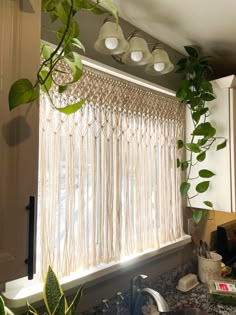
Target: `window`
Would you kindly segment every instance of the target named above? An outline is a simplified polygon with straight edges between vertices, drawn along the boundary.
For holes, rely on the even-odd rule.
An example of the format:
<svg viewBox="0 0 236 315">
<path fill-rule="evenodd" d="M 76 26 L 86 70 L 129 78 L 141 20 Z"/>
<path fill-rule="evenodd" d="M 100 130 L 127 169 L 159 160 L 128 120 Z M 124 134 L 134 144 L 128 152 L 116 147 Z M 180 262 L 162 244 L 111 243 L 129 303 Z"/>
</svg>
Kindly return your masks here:
<svg viewBox="0 0 236 315">
<path fill-rule="evenodd" d="M 183 134 L 184 110 L 175 98 L 144 88 L 86 67 L 81 82 L 61 97 L 55 89 L 52 94 L 55 105 L 62 106 L 69 102 L 74 102 L 85 97 L 87 101 L 83 109 L 71 116 L 65 116 L 52 109 L 48 97 L 43 94 L 41 98 L 40 130 L 39 189 L 39 235 L 38 240 L 39 268 L 45 273 L 50 263 L 59 276 L 67 275 L 72 272 L 86 272 L 147 252 L 158 248 L 183 237 L 181 200 L 179 192 L 180 172 L 176 168 L 176 161 L 178 153 L 176 149 L 176 140 Z M 61 74 L 55 80 L 62 80 Z"/>
</svg>

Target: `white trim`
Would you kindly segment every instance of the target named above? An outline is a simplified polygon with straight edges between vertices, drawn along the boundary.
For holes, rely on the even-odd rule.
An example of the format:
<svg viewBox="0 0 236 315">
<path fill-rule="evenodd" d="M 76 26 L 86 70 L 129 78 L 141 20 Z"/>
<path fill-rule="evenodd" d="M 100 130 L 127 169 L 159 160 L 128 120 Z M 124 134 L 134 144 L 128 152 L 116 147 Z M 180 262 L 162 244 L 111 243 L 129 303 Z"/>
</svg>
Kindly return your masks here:
<svg viewBox="0 0 236 315">
<path fill-rule="evenodd" d="M 158 259 L 162 258 L 179 250 L 191 242 L 191 236 L 185 235 L 175 242 L 166 244 L 157 250 L 148 251 L 127 261 L 123 262 L 114 263 L 108 267 L 105 265 L 95 272 L 78 277 L 78 273 L 73 275 L 65 278 L 61 281 L 63 290 L 67 291 L 79 286 L 80 284 L 95 280 L 104 276 L 111 274 L 116 271 L 121 270 L 125 270 L 128 266 L 133 265 L 151 258 L 158 256 L 157 260 Z M 43 299 L 42 289 L 44 284 L 38 282 L 34 280 L 29 281 L 25 278 L 23 278 L 18 280 L 12 281 L 6 284 L 6 292 L 3 293 L 3 295 L 9 308 L 11 309 L 21 308 L 25 306 L 27 301 L 30 303 L 34 303 L 38 302 Z"/>
</svg>

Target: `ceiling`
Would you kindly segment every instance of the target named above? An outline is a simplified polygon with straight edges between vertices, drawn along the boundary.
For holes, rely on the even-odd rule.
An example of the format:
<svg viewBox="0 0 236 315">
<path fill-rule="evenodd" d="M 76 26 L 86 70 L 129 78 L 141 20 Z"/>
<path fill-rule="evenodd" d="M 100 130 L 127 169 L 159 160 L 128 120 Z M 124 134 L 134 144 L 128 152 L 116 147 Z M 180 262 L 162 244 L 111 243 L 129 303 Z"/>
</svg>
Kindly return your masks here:
<svg viewBox="0 0 236 315">
<path fill-rule="evenodd" d="M 118 0 L 114 0 L 118 8 L 121 17 L 135 26 L 180 52 L 184 53 L 183 45 L 193 45 L 199 48 L 202 55 L 206 55 L 212 57 L 210 62 L 215 72 L 215 77 L 219 77 L 236 73 L 236 0 L 230 0 L 218 1 L 210 0 Z"/>
</svg>

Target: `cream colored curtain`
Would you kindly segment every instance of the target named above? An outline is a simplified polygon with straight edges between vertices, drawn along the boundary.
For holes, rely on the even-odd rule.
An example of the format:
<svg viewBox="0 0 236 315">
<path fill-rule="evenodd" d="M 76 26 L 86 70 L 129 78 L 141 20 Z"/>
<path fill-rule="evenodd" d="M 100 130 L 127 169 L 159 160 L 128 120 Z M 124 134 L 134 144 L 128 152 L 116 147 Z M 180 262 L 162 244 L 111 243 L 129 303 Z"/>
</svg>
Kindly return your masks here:
<svg viewBox="0 0 236 315">
<path fill-rule="evenodd" d="M 86 105 L 78 112 L 69 116 L 63 115 L 52 109 L 48 98 L 45 94 L 41 94 L 40 133 L 39 201 L 39 238 L 40 268 L 44 274 L 50 263 L 59 276 L 66 275 L 76 271 L 81 272 L 114 262 L 118 262 L 125 257 L 151 250 L 157 249 L 167 243 L 175 241 L 183 236 L 181 199 L 179 194 L 180 172 L 176 168 L 177 151 L 176 140 L 183 135 L 184 109 L 174 98 L 140 87 L 89 68 L 85 67 L 82 81 L 63 95 L 59 95 L 55 89 L 51 96 L 56 106 L 64 106 L 69 102 L 74 102 L 83 98 L 87 99 Z M 61 74 L 55 80 L 62 81 Z"/>
</svg>

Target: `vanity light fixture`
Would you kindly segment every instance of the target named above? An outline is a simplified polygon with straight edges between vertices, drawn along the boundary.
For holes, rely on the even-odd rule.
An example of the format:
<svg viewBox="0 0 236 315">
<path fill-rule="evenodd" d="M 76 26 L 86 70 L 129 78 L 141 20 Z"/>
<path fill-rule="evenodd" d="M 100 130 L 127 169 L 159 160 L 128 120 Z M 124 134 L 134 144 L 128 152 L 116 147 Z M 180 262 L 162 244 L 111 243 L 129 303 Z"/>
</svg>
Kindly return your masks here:
<svg viewBox="0 0 236 315">
<path fill-rule="evenodd" d="M 174 65 L 171 62 L 167 53 L 163 47 L 159 44 L 155 44 L 151 53 L 148 46 L 148 45 L 141 32 L 137 30 L 132 33 L 126 40 L 120 25 L 109 19 L 109 16 L 104 22 L 101 28 L 97 39 L 94 45 L 95 50 L 102 54 L 109 55 L 113 57 L 113 59 L 122 64 L 125 64 L 133 66 L 146 66 L 145 70 L 148 74 L 153 75 L 161 75 L 170 72 L 174 69 Z"/>
<path fill-rule="evenodd" d="M 167 53 L 164 49 L 164 48 L 159 45 L 155 45 L 152 52 L 152 58 L 153 56 L 152 62 L 147 65 L 145 69 L 146 72 L 151 75 L 160 75 L 165 74 L 172 71 L 174 69 L 174 65 L 171 62 Z"/>
<path fill-rule="evenodd" d="M 122 30 L 119 24 L 116 23 L 108 20 L 105 20 L 105 21 L 101 28 L 97 39 L 94 45 L 95 50 L 103 54 L 108 55 L 115 55 L 123 53 L 128 50 L 129 46 L 128 42 L 125 38 Z"/>
</svg>

